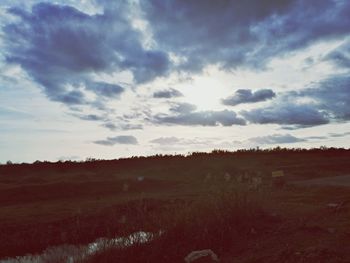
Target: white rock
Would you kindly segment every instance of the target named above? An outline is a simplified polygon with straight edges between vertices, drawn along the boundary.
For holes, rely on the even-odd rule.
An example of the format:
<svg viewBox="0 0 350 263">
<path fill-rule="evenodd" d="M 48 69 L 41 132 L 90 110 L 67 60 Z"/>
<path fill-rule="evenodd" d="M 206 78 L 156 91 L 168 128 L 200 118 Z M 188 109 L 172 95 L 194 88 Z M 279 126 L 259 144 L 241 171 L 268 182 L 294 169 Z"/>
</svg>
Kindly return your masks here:
<svg viewBox="0 0 350 263">
<path fill-rule="evenodd" d="M 196 262 L 195 261 L 200 258 L 210 256 L 213 261 L 218 262 L 219 260 L 218 256 L 210 249 L 204 249 L 206 250 L 194 251 L 193 251 L 187 255 L 184 259 L 186 263 Z"/>
</svg>

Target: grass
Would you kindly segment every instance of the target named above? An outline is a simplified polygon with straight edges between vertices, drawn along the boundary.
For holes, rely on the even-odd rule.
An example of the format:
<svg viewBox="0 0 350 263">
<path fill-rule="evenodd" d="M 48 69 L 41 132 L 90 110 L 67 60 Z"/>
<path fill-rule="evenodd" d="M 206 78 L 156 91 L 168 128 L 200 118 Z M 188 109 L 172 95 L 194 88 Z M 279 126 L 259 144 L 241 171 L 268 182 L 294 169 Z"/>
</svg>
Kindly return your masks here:
<svg viewBox="0 0 350 263">
<path fill-rule="evenodd" d="M 348 221 L 350 214 L 347 208 L 336 216 L 325 209 L 326 204 L 350 199 L 350 194 L 347 189 L 330 187 L 287 187 L 280 191 L 267 186 L 261 191 L 254 191 L 245 184 L 235 183 L 236 176 L 242 174 L 263 175 L 268 186 L 272 170 L 283 170 L 289 181 L 350 174 L 350 151 L 333 149 L 291 150 L 278 149 L 273 151 L 257 151 L 197 153 L 187 156 L 158 156 L 105 161 L 70 162 L 0 165 L 0 258 L 40 253 L 49 247 L 67 244 L 87 244 L 101 237 L 111 238 L 126 235 L 141 230 L 156 233 L 161 229 L 163 234 L 149 243 L 122 249 L 108 249 L 90 258 L 88 262 L 160 262 L 182 262 L 184 257 L 193 250 L 212 248 L 224 262 L 253 262 L 288 262 L 286 258 L 295 259 L 289 262 L 305 262 L 310 253 L 331 255 L 341 263 L 350 258 L 339 245 L 349 238 L 350 228 Z M 223 175 L 227 172 L 231 174 L 231 180 L 226 182 Z M 316 233 L 312 233 L 316 229 L 322 229 Z M 337 229 L 333 233 L 327 229 Z"/>
<path fill-rule="evenodd" d="M 240 242 L 245 239 L 250 238 L 253 233 L 263 226 L 264 221 L 269 217 L 262 209 L 262 201 L 265 194 L 264 191 L 251 191 L 244 185 L 238 184 L 235 182 L 223 182 L 211 181 L 205 187 L 206 191 L 192 200 L 165 210 L 155 218 L 149 219 L 148 224 L 152 224 L 152 228 L 158 229 L 162 229 L 162 235 L 148 243 L 126 248 L 114 248 L 98 253 L 86 261 L 89 262 L 182 262 L 184 257 L 192 251 L 206 248 L 210 248 L 220 255 L 238 247 Z"/>
</svg>

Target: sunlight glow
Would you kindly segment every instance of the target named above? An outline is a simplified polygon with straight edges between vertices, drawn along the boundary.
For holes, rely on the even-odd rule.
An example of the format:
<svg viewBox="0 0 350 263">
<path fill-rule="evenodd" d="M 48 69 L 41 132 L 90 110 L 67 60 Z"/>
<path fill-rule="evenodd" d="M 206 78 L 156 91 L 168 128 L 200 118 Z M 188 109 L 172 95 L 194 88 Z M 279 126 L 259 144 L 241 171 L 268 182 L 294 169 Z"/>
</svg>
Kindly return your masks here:
<svg viewBox="0 0 350 263">
<path fill-rule="evenodd" d="M 181 90 L 185 97 L 184 100 L 189 103 L 196 105 L 198 108 L 198 110 L 217 110 L 222 109 L 221 100 L 225 95 L 225 94 L 229 93 L 229 85 L 224 83 L 215 72 L 213 73 L 200 75 L 195 77 L 191 83 Z"/>
</svg>

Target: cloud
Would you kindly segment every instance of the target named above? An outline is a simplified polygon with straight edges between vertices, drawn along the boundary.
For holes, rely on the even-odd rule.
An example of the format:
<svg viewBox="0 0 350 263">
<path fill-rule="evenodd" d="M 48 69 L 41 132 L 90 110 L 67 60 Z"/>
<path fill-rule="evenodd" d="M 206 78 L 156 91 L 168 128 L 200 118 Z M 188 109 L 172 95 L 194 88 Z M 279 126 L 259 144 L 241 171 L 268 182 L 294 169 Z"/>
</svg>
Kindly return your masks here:
<svg viewBox="0 0 350 263">
<path fill-rule="evenodd" d="M 118 123 L 117 125 L 111 122 L 107 122 L 103 124 L 103 127 L 105 127 L 111 130 L 111 131 L 122 130 L 132 130 L 143 129 L 143 126 L 140 124 L 134 124 L 124 123 L 122 124 Z"/>
<path fill-rule="evenodd" d="M 254 92 L 253 92 L 249 89 L 240 89 L 235 92 L 235 94 L 227 98 L 221 100 L 224 105 L 236 106 L 235 105 L 246 103 L 254 103 L 268 100 L 273 98 L 277 95 L 270 89 L 261 89 Z"/>
<path fill-rule="evenodd" d="M 307 139 L 298 138 L 289 134 L 274 134 L 272 135 L 257 137 L 250 138 L 248 141 L 252 143 L 261 144 L 283 144 L 288 143 L 305 142 L 306 140 Z"/>
<path fill-rule="evenodd" d="M 350 33 L 350 1 L 343 1 L 323 0 L 317 1 L 317 5 L 312 1 L 288 0 L 249 0 L 243 2 L 239 0 L 222 0 L 214 1 L 210 0 L 198 1 L 168 0 L 148 0 L 140 2 L 145 18 L 150 25 L 155 41 L 159 47 L 181 58 L 178 69 L 189 71 L 201 71 L 206 65 L 215 64 L 225 68 L 246 67 L 263 69 L 271 58 L 287 54 L 293 51 L 302 49 L 321 40 L 338 39 Z"/>
<path fill-rule="evenodd" d="M 171 137 L 161 137 L 152 140 L 148 142 L 151 143 L 151 147 L 157 150 L 158 151 L 186 151 L 187 148 L 188 150 L 189 145 L 191 145 L 195 144 L 197 149 L 198 149 L 199 145 L 200 144 L 196 143 L 196 139 L 190 139 L 178 138 L 173 136 Z"/>
<path fill-rule="evenodd" d="M 99 95 L 104 97 L 111 98 L 115 98 L 120 96 L 120 95 L 124 90 L 124 88 L 119 85 L 115 84 L 111 84 L 103 82 L 89 82 L 87 83 L 86 84 L 86 89 L 89 90 L 90 90 Z"/>
<path fill-rule="evenodd" d="M 326 136 L 309 136 L 304 139 L 309 140 L 324 140 L 329 138 Z"/>
<path fill-rule="evenodd" d="M 90 114 L 86 115 L 73 115 L 75 116 L 82 120 L 95 121 L 101 121 L 105 120 L 105 117 L 96 115 L 97 114 Z"/>
<path fill-rule="evenodd" d="M 245 120 L 237 116 L 235 112 L 226 110 L 221 111 L 202 111 L 182 113 L 181 114 L 167 115 L 159 114 L 154 117 L 154 122 L 160 124 L 172 124 L 188 126 L 216 126 L 220 125 L 225 126 L 240 125 L 244 125 L 246 124 Z"/>
<path fill-rule="evenodd" d="M 315 102 L 315 108 L 324 111 L 328 113 L 332 119 L 343 121 L 347 121 L 350 120 L 350 80 L 350 76 L 347 74 L 341 75 L 335 75 L 319 82 L 313 84 L 309 87 L 297 92 L 291 93 L 290 96 L 296 98 L 301 97 L 312 98 Z"/>
<path fill-rule="evenodd" d="M 87 104 L 84 93 L 78 90 L 68 91 L 67 90 L 59 94 L 55 94 L 55 95 L 53 98 L 53 100 L 62 102 L 63 103 L 67 105 L 80 105 Z"/>
<path fill-rule="evenodd" d="M 329 120 L 327 114 L 318 110 L 311 106 L 306 104 L 297 104 L 292 102 L 286 101 L 281 101 L 270 106 L 259 108 L 254 109 L 247 111 L 241 111 L 240 114 L 244 117 L 251 123 L 264 124 L 296 125 L 302 127 L 309 126 L 313 126 L 325 124 L 329 123 Z"/>
<path fill-rule="evenodd" d="M 141 130 L 143 129 L 143 125 L 141 124 L 121 124 L 120 127 L 122 130 L 137 130 L 141 129 Z"/>
<path fill-rule="evenodd" d="M 138 143 L 137 139 L 133 136 L 117 136 L 113 137 L 107 137 L 107 139 L 105 140 L 98 140 L 93 142 L 96 144 L 98 144 L 106 146 L 112 146 L 116 144 L 124 144 L 137 145 Z"/>
<path fill-rule="evenodd" d="M 167 54 L 163 51 L 152 49 L 147 49 L 143 47 L 141 32 L 134 27 L 127 15 L 130 7 L 126 4 L 113 5 L 113 11 L 107 8 L 101 14 L 89 15 L 69 6 L 47 3 L 39 3 L 32 6 L 31 12 L 19 7 L 7 9 L 9 13 L 17 17 L 3 27 L 5 51 L 4 55 L 7 63 L 19 64 L 29 75 L 34 81 L 42 86 L 45 93 L 51 100 L 61 102 L 68 105 L 80 104 L 88 104 L 89 102 L 84 94 L 83 87 L 99 96 L 116 98 L 124 90 L 119 85 L 92 81 L 93 74 L 101 72 L 108 74 L 115 72 L 130 71 L 136 83 L 143 83 L 168 74 L 170 67 L 170 62 Z"/>
<path fill-rule="evenodd" d="M 129 72 L 134 80 L 131 86 L 136 86 L 173 73 L 198 72 L 210 64 L 226 70 L 241 67 L 264 69 L 268 62 L 272 59 L 326 40 L 343 39 L 350 34 L 350 2 L 342 0 L 319 0 L 316 5 L 311 1 L 289 0 L 248 0 L 244 2 L 236 0 L 200 1 L 166 0 L 147 0 L 143 1 L 123 1 L 119 3 L 108 1 L 96 1 L 104 8 L 94 13 L 86 13 L 71 6 L 46 2 L 32 5 L 31 10 L 24 7 L 11 8 L 6 11 L 13 18 L 2 22 L 1 54 L 5 63 L 19 65 L 33 81 L 40 85 L 48 98 L 84 112 L 86 106 L 105 112 L 79 117 L 85 120 L 100 121 L 110 130 L 142 129 L 141 123 L 114 122 L 110 115 L 116 113 L 108 110 L 109 99 L 120 99 L 127 88 L 122 81 L 114 78 L 115 74 Z M 184 103 L 170 104 L 169 114 L 159 114 L 150 119 L 151 113 L 136 117 L 139 121 L 151 119 L 152 123 L 195 126 L 219 126 L 244 125 L 248 122 L 263 124 L 272 123 L 292 127 L 305 127 L 326 124 L 333 121 L 350 121 L 349 76 L 343 75 L 329 78 L 296 92 L 288 92 L 279 99 L 271 89 L 250 90 L 246 89 L 237 90 L 233 95 L 222 100 L 223 105 L 236 105 L 270 100 L 275 98 L 270 105 L 236 113 L 228 110 L 216 110 L 198 111 L 195 105 Z M 343 68 L 349 68 L 349 40 L 327 55 L 326 59 Z M 155 98 L 174 98 L 184 96 L 177 89 L 164 89 L 149 95 Z M 135 17 L 134 6 L 139 4 L 141 17 Z M 144 27 L 136 24 L 143 18 Z M 151 39 L 151 44 L 145 41 L 145 35 Z M 305 98 L 312 103 L 300 102 Z"/>
<path fill-rule="evenodd" d="M 174 103 L 169 110 L 176 113 L 185 114 L 195 111 L 197 108 L 197 106 L 193 104 L 187 103 Z"/>
<path fill-rule="evenodd" d="M 181 141 L 182 140 L 176 137 L 172 136 L 173 137 L 162 137 L 155 139 L 151 140 L 150 143 L 163 145 L 176 144 L 180 143 Z"/>
<path fill-rule="evenodd" d="M 34 116 L 28 113 L 12 108 L 11 108 L 0 106 L 0 116 L 2 120 L 6 119 L 10 119 L 10 120 L 14 119 L 18 120 L 27 119 L 32 119 Z"/>
<path fill-rule="evenodd" d="M 197 137 L 193 138 L 186 139 L 188 138 L 180 138 L 171 136 L 169 137 L 161 137 L 148 141 L 151 143 L 151 147 L 157 150 L 166 151 L 179 151 L 188 152 L 188 149 L 204 150 L 204 151 L 216 149 L 232 149 L 234 146 L 234 144 L 228 141 L 222 140 L 224 138 L 218 137 L 211 137 L 201 138 Z"/>
<path fill-rule="evenodd" d="M 142 124 L 134 123 L 129 123 L 129 121 L 122 117 L 111 118 L 111 117 L 106 115 L 86 114 L 87 115 L 81 114 L 71 114 L 74 116 L 82 120 L 88 121 L 92 121 L 103 122 L 101 126 L 106 128 L 112 131 L 123 130 L 134 130 L 143 129 L 143 125 Z"/>
<path fill-rule="evenodd" d="M 334 138 L 341 137 L 349 136 L 350 134 L 350 132 L 345 132 L 341 133 L 330 133 L 329 136 Z"/>
<path fill-rule="evenodd" d="M 350 42 L 349 40 L 347 41 L 339 47 L 338 47 L 326 55 L 324 59 L 332 62 L 337 66 L 340 68 L 350 68 Z"/>
<path fill-rule="evenodd" d="M 168 98 L 181 97 L 184 95 L 179 91 L 175 89 L 171 88 L 170 89 L 158 91 L 153 93 L 153 97 L 156 98 Z"/>
<path fill-rule="evenodd" d="M 118 127 L 113 123 L 109 122 L 105 123 L 104 122 L 103 126 L 113 131 L 116 130 L 117 130 Z"/>
<path fill-rule="evenodd" d="M 294 127 L 283 127 L 286 129 L 292 129 L 296 128 L 320 125 L 329 123 L 333 121 L 350 121 L 350 109 L 348 105 L 350 105 L 350 77 L 346 74 L 337 74 L 320 81 L 311 83 L 308 87 L 295 91 L 287 92 L 281 95 L 281 97 L 269 106 L 257 108 L 239 112 L 245 119 L 251 123 L 266 124 L 273 123 L 283 125 L 294 125 Z"/>
<path fill-rule="evenodd" d="M 12 19 L 3 28 L 5 47 L 5 57 L 8 62 L 18 64 L 38 83 L 44 87 L 44 91 L 50 99 L 63 102 L 82 104 L 85 100 L 62 100 L 69 92 L 67 86 L 73 87 L 79 84 L 90 84 L 91 74 L 101 72 L 108 73 L 126 71 L 131 72 L 135 82 L 140 83 L 151 81 L 160 76 L 166 76 L 173 70 L 200 71 L 209 64 L 216 64 L 228 70 L 237 67 L 264 68 L 270 59 L 308 46 L 321 40 L 340 39 L 350 33 L 350 5 L 349 1 L 319 0 L 316 6 L 312 1 L 288 0 L 249 0 L 243 3 L 239 0 L 197 1 L 169 0 L 147 0 L 139 2 L 141 17 L 148 26 L 146 30 L 135 26 L 135 3 L 125 2 L 97 1 L 104 8 L 100 13 L 88 14 L 68 5 L 45 3 L 33 4 L 31 11 L 18 7 L 9 9 L 8 12 L 17 17 L 16 21 Z M 145 45 L 144 34 L 152 36 L 153 45 Z M 342 63 L 347 63 L 344 56 L 334 55 Z M 178 63 L 170 59 L 169 54 L 178 58 Z"/>
</svg>

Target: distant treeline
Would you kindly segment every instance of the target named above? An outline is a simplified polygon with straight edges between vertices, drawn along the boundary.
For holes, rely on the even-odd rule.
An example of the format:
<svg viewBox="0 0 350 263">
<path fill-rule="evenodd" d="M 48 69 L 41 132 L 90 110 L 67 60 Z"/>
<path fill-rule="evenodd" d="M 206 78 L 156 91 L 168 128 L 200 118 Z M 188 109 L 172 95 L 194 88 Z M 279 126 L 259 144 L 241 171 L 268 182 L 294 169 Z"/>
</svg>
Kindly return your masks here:
<svg viewBox="0 0 350 263">
<path fill-rule="evenodd" d="M 350 154 L 350 149 L 321 146 L 322 147 L 309 149 L 301 148 L 285 148 L 279 147 L 264 149 L 257 148 L 243 149 L 239 149 L 235 151 L 232 151 L 216 149 L 210 152 L 191 152 L 187 154 L 159 154 L 148 156 L 134 156 L 126 158 L 112 159 L 109 160 L 93 158 L 91 157 L 81 161 L 73 160 L 60 160 L 56 162 L 46 161 L 40 161 L 38 160 L 32 163 L 15 163 L 8 161 L 4 164 L 0 164 L 0 172 L 7 168 L 14 167 L 19 167 L 24 168 L 30 166 L 30 168 L 35 168 L 62 167 L 66 168 L 80 166 L 86 168 L 106 165 L 111 164 L 115 165 L 117 164 L 122 166 L 127 165 L 140 164 L 145 162 L 172 160 L 188 159 L 202 157 L 228 157 L 241 156 L 268 155 L 272 155 L 276 154 L 281 155 L 307 154 L 337 155 L 345 155 Z"/>
</svg>

